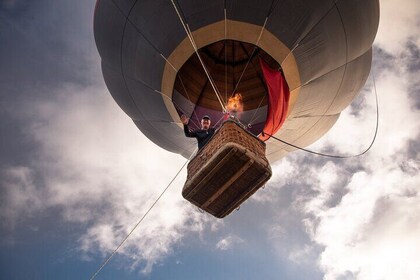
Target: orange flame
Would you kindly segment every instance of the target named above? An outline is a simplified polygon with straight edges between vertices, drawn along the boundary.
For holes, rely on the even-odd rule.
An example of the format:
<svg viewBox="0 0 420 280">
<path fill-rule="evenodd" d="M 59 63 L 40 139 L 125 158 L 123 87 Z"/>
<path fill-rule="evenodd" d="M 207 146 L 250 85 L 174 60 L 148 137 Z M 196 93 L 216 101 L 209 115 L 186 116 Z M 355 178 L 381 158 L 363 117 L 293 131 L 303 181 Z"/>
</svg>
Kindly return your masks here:
<svg viewBox="0 0 420 280">
<path fill-rule="evenodd" d="M 228 100 L 228 103 L 226 107 L 228 111 L 235 113 L 240 113 L 243 111 L 243 107 L 242 96 L 240 93 L 236 93 L 232 98 L 231 96 Z"/>
</svg>

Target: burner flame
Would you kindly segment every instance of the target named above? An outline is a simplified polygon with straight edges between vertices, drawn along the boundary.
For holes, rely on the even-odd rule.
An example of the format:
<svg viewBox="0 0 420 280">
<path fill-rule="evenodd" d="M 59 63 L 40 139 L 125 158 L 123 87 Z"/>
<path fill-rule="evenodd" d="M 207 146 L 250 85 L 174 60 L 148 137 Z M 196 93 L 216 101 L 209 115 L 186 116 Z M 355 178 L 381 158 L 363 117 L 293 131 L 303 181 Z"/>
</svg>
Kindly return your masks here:
<svg viewBox="0 0 420 280">
<path fill-rule="evenodd" d="M 228 102 L 226 108 L 229 112 L 234 113 L 242 113 L 243 111 L 243 105 L 242 96 L 240 93 L 236 93 L 236 94 L 228 99 Z"/>
</svg>

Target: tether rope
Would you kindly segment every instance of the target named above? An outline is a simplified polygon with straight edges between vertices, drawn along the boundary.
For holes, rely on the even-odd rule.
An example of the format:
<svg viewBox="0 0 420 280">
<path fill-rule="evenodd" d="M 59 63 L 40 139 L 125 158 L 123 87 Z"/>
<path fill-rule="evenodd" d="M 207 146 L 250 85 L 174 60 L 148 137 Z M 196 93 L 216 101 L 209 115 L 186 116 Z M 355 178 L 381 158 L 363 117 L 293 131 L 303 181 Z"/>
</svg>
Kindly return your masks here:
<svg viewBox="0 0 420 280">
<path fill-rule="evenodd" d="M 107 264 L 116 253 L 130 236 L 146 217 L 153 208 L 169 188 L 188 162 L 190 160 L 197 150 L 197 147 L 190 157 L 182 166 L 173 178 L 158 197 L 149 208 L 136 224 L 132 229 L 120 243 L 108 257 L 96 271 L 91 277 L 90 280 L 93 280 L 99 273 Z"/>
<path fill-rule="evenodd" d="M 313 154 L 327 157 L 343 159 L 357 157 L 363 155 L 369 151 L 373 145 L 376 139 L 379 125 L 379 109 L 377 92 L 375 78 L 372 70 L 372 76 L 374 89 L 376 105 L 376 126 L 374 136 L 369 146 L 362 152 L 358 154 L 354 155 L 335 155 L 327 154 L 310 150 L 295 145 L 280 139 L 268 133 L 263 132 L 261 133 L 264 137 L 264 134 L 269 136 L 278 141 L 282 143 L 303 151 Z"/>
</svg>

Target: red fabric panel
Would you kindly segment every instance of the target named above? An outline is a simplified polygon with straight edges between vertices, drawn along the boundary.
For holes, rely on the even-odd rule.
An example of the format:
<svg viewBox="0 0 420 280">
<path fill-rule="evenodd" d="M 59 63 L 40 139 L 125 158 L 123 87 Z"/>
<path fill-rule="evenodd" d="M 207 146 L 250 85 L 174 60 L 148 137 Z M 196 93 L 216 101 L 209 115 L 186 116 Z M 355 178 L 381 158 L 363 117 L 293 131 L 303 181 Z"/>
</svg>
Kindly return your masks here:
<svg viewBox="0 0 420 280">
<path fill-rule="evenodd" d="M 260 63 L 264 77 L 268 90 L 268 97 L 269 97 L 267 118 L 264 127 L 263 132 L 273 135 L 278 131 L 284 122 L 286 118 L 287 114 L 290 95 L 289 88 L 286 81 L 280 71 L 271 68 L 267 63 L 260 59 Z M 269 136 L 265 135 L 265 136 L 260 135 L 259 138 L 264 141 L 268 140 Z"/>
</svg>

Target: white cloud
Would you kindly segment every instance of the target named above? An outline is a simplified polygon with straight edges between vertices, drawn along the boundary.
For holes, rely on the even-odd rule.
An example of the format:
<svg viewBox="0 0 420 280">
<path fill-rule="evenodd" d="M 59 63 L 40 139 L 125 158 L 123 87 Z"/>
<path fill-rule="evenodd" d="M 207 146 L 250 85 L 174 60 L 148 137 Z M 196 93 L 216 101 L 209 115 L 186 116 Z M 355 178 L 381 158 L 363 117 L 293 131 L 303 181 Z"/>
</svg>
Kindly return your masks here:
<svg viewBox="0 0 420 280">
<path fill-rule="evenodd" d="M 335 279 L 349 271 L 359 279 L 415 279 L 420 270 L 420 213 L 420 195 L 417 189 L 420 176 L 409 176 L 397 168 L 393 169 L 382 168 L 380 171 L 370 174 L 362 172 L 355 174 L 347 187 L 349 191 L 342 199 L 340 204 L 325 211 L 313 212 L 320 220 L 314 231 L 314 241 L 326 247 L 321 256 L 321 265 L 326 273 L 326 279 Z"/>
<path fill-rule="evenodd" d="M 296 248 L 289 251 L 288 258 L 292 261 L 296 263 L 303 263 L 307 264 L 312 262 L 315 255 L 314 248 L 308 244 L 306 244 L 301 247 L 303 248 Z"/>
<path fill-rule="evenodd" d="M 397 70 L 386 70 L 378 77 L 376 77 L 377 91 L 379 101 L 379 125 L 377 137 L 373 146 L 366 156 L 373 158 L 387 158 L 395 154 L 409 140 L 414 140 L 419 130 L 419 124 L 417 120 L 420 118 L 420 112 L 410 109 L 413 105 L 408 94 L 409 90 L 409 84 L 408 73 L 403 69 L 404 65 L 396 65 Z M 374 89 L 371 87 L 369 91 L 359 98 L 364 99 L 365 106 L 358 111 L 359 115 L 351 114 L 351 107 L 343 111 L 336 125 L 330 130 L 326 136 L 309 148 L 316 151 L 321 149 L 324 146 L 334 147 L 336 154 L 347 155 L 355 155 L 365 150 L 369 145 L 374 135 L 376 120 L 376 104 L 374 94 Z M 348 163 L 352 160 L 345 160 Z"/>
<path fill-rule="evenodd" d="M 306 168 L 314 182 L 311 186 L 311 192 L 298 193 L 295 199 L 295 206 L 307 216 L 302 220 L 314 246 L 321 246 L 320 255 L 318 261 L 326 279 L 417 279 L 420 274 L 420 169 L 419 152 L 408 148 L 409 142 L 418 144 L 420 133 L 420 113 L 416 106 L 414 98 L 419 90 L 415 85 L 419 70 L 407 66 L 419 60 L 407 51 L 407 43 L 412 42 L 419 48 L 419 31 L 420 5 L 418 1 L 407 1 L 403 4 L 395 1 L 381 1 L 381 22 L 376 44 L 389 55 L 390 61 L 376 61 L 381 65 L 387 65 L 375 73 L 377 90 L 379 101 L 379 128 L 377 138 L 371 150 L 365 155 L 359 158 L 330 162 L 323 166 L 310 162 Z M 356 154 L 364 150 L 372 139 L 375 126 L 375 99 L 371 79 L 364 93 L 360 97 L 362 105 L 356 115 L 353 111 L 356 107 L 345 110 L 336 124 L 325 137 L 309 148 L 313 150 L 321 150 L 326 147 L 333 147 L 336 154 Z M 302 247 L 290 252 L 289 258 L 296 259 L 311 253 L 311 246 Z M 373 57 L 377 60 L 382 57 Z"/>
<path fill-rule="evenodd" d="M 275 200 L 275 194 L 278 193 L 281 188 L 291 183 L 297 174 L 298 170 L 288 158 L 285 158 L 275 163 L 271 166 L 272 170 L 272 176 L 263 188 L 257 191 L 250 199 L 256 201 L 260 203 L 264 203 L 271 202 Z"/>
<path fill-rule="evenodd" d="M 339 179 L 340 167 L 331 162 L 327 162 L 326 164 L 319 169 L 314 170 L 307 176 L 313 178 L 312 181 L 313 190 L 315 190 L 318 194 L 317 196 L 306 203 L 305 206 L 307 212 L 314 212 L 321 211 L 327 207 L 327 203 L 332 199 L 336 190 L 339 185 Z"/>
<path fill-rule="evenodd" d="M 42 202 L 39 196 L 39 193 L 34 183 L 33 172 L 30 168 L 19 166 L 9 167 L 1 171 L 1 177 L 2 179 L 0 183 L 4 192 L 0 200 L 0 215 L 2 224 L 7 228 L 13 230 L 19 221 L 21 216 L 31 215 L 32 212 L 42 207 Z"/>
<path fill-rule="evenodd" d="M 381 20 L 376 44 L 394 56 L 392 69 L 381 69 L 376 78 L 380 105 L 380 125 L 377 141 L 369 153 L 361 158 L 323 164 L 302 161 L 303 156 L 313 157 L 300 152 L 295 152 L 273 166 L 274 175 L 267 187 L 253 196 L 253 202 L 269 204 L 278 203 L 278 197 L 285 192 L 284 186 L 291 186 L 292 208 L 288 204 L 270 205 L 283 211 L 268 211 L 276 217 L 259 216 L 252 217 L 267 228 L 269 241 L 281 243 L 280 259 L 287 255 L 292 262 L 319 262 L 328 280 L 343 277 L 363 279 L 416 279 L 419 274 L 419 239 L 420 234 L 419 159 L 408 158 L 405 149 L 409 141 L 415 141 L 419 131 L 419 111 L 413 111 L 409 93 L 411 83 L 417 78 L 416 73 L 407 73 L 404 47 L 409 40 L 419 46 L 419 0 L 408 0 L 403 3 L 383 0 L 381 4 Z M 0 206 L 0 216 L 11 228 L 22 219 L 48 207 L 58 207 L 65 222 L 86 225 L 86 230 L 79 240 L 79 248 L 89 257 L 98 252 L 105 256 L 112 251 L 132 228 L 183 163 L 184 159 L 158 148 L 141 134 L 128 117 L 120 110 L 104 88 L 83 88 L 67 85 L 59 91 L 54 100 L 39 100 L 27 105 L 20 113 L 32 124 L 28 132 L 41 146 L 38 156 L 26 166 L 13 166 L 3 169 L 1 174 L 4 193 Z M 182 174 L 119 252 L 131 260 L 128 264 L 132 270 L 141 267 L 144 273 L 150 272 L 154 265 L 173 252 L 174 245 L 180 243 L 186 234 L 197 233 L 204 239 L 203 232 L 207 229 L 217 231 L 225 224 L 221 221 L 208 220 L 208 216 L 197 213 L 179 194 L 186 174 Z M 353 154 L 368 146 L 375 127 L 375 104 L 373 92 L 363 95 L 365 107 L 355 116 L 350 109 L 344 112 L 329 134 L 311 148 L 333 147 L 339 153 Z M 227 235 L 216 243 L 217 250 L 228 250 L 246 241 L 236 235 Z M 297 219 L 296 208 L 306 215 L 304 224 L 311 239 L 304 242 L 291 221 Z M 319 260 L 314 257 L 318 252 L 317 246 L 321 246 Z M 299 191 L 310 186 L 311 190 Z"/>
<path fill-rule="evenodd" d="M 403 60 L 397 60 L 392 69 L 384 70 L 376 80 L 380 103 L 380 125 L 377 139 L 371 151 L 365 156 L 332 164 L 322 172 L 315 172 L 311 175 L 319 174 L 313 189 L 317 194 L 301 200 L 300 208 L 309 215 L 304 221 L 312 240 L 324 248 L 320 256 L 320 266 L 325 274 L 325 279 L 336 279 L 341 277 L 355 279 L 417 279 L 420 274 L 420 195 L 419 191 L 420 175 L 420 165 L 418 159 L 418 151 L 411 154 L 407 148 L 409 141 L 418 141 L 420 129 L 420 115 L 418 110 L 413 109 L 410 89 L 411 79 Z M 365 135 L 371 130 L 374 116 L 374 104 L 371 98 L 366 98 L 365 112 L 357 116 L 350 114 L 349 110 L 345 111 L 339 121 L 326 138 L 315 145 L 314 149 L 321 148 L 325 145 L 333 146 L 338 152 L 353 154 L 367 146 Z M 342 196 L 335 205 L 327 205 L 330 195 L 341 191 Z M 352 174 L 347 171 L 348 167 L 358 171 Z M 337 178 L 345 178 L 341 182 Z"/>
<path fill-rule="evenodd" d="M 392 0 L 382 0 L 380 3 L 380 22 L 377 36 L 375 41 L 378 46 L 385 49 L 386 51 L 398 54 L 404 50 L 404 43 L 408 37 L 415 41 L 417 45 L 420 45 L 420 37 L 418 32 L 420 25 L 420 2 L 416 0 L 406 0 L 403 2 Z"/>
<path fill-rule="evenodd" d="M 229 235 L 225 237 L 217 242 L 216 247 L 218 250 L 225 251 L 231 249 L 236 245 L 244 242 L 244 240 L 239 237 L 235 235 Z"/>
<path fill-rule="evenodd" d="M 12 167 L 3 171 L 10 179 L 7 183 L 6 204 L 1 206 L 2 214 L 12 221 L 16 219 L 20 211 L 30 204 L 38 210 L 46 209 L 50 207 L 60 207 L 64 221 L 87 225 L 86 231 L 79 239 L 80 249 L 85 253 L 87 258 L 98 251 L 104 256 L 113 251 L 146 211 L 185 162 L 184 158 L 161 149 L 143 136 L 133 123 L 118 107 L 104 88 L 81 88 L 69 84 L 57 92 L 55 100 L 38 100 L 26 105 L 26 113 L 31 121 L 27 132 L 40 145 L 37 157 L 25 167 Z M 186 174 L 185 169 L 143 222 L 121 249 L 119 253 L 131 259 L 130 265 L 134 268 L 141 267 L 144 273 L 149 273 L 154 265 L 172 252 L 172 245 L 181 241 L 183 236 L 190 233 L 203 231 L 207 225 L 212 226 L 207 215 L 200 214 L 187 202 L 181 197 L 181 190 Z M 37 186 L 32 181 L 36 176 L 43 185 Z"/>
</svg>

